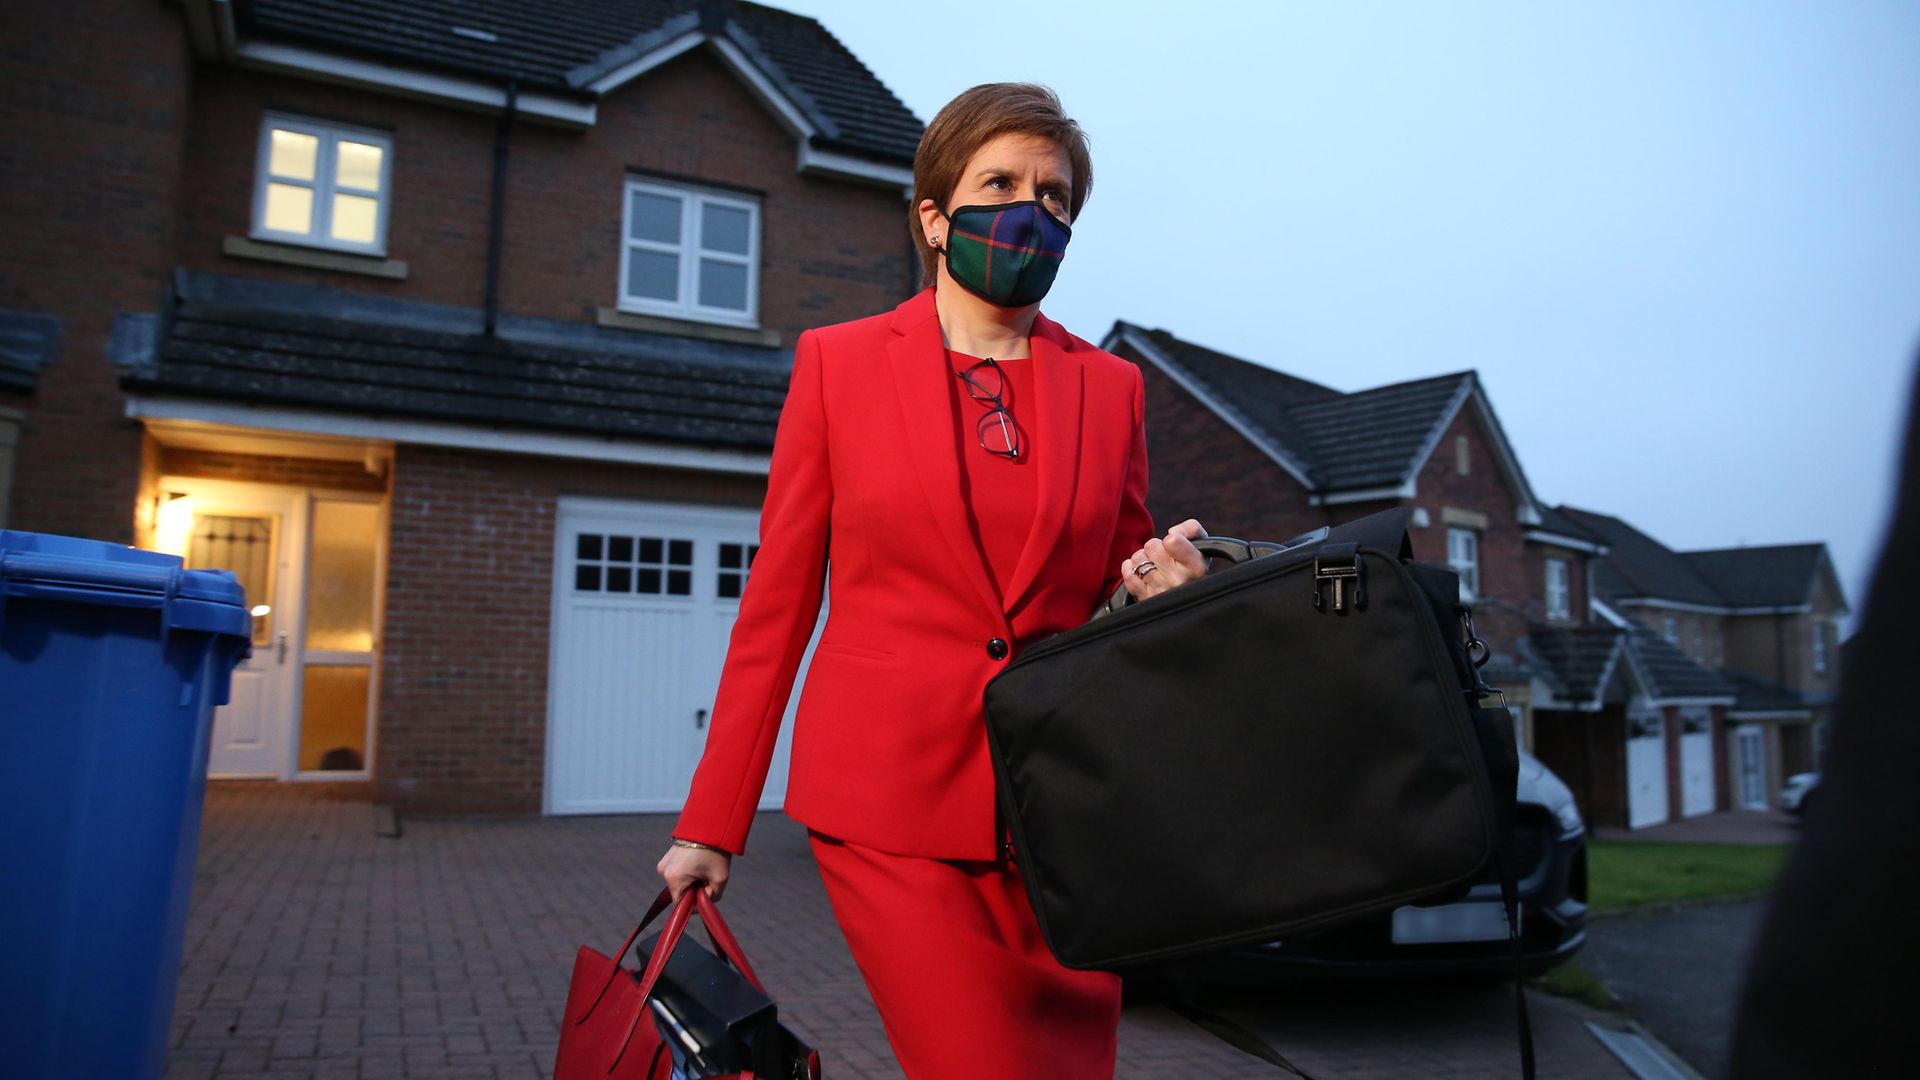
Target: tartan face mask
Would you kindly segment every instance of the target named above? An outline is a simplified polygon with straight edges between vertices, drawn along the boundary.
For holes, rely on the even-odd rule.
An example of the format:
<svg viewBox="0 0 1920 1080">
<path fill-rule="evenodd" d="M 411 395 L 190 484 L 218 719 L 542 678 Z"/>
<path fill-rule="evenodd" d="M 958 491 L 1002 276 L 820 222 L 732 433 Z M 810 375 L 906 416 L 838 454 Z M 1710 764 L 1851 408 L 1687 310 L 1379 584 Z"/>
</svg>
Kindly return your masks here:
<svg viewBox="0 0 1920 1080">
<path fill-rule="evenodd" d="M 951 278 L 970 292 L 1000 307 L 1018 307 L 1039 303 L 1052 285 L 1071 235 L 1070 227 L 1055 218 L 1038 200 L 998 204 L 966 206 L 943 212 L 950 222 L 944 250 Z"/>
</svg>

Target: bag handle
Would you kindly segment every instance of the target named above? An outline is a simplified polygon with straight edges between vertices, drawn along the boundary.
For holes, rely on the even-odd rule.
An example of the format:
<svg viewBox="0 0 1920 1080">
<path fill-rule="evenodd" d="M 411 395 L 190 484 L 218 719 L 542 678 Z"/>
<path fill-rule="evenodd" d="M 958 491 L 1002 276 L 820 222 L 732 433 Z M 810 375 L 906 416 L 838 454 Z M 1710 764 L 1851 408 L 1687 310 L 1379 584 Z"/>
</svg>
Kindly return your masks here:
<svg viewBox="0 0 1920 1080">
<path fill-rule="evenodd" d="M 732 964 L 750 984 L 764 993 L 764 987 L 746 959 L 736 939 L 704 887 L 696 883 L 685 889 L 677 902 L 672 899 L 670 889 L 663 887 L 642 919 L 615 953 L 608 978 L 591 1004 L 574 1023 L 582 1023 L 591 1015 L 615 980 L 622 974 L 621 960 L 647 926 L 671 905 L 671 912 L 639 979 L 640 993 L 636 1010 L 614 1060 L 608 1067 L 609 1074 L 617 1067 L 646 1013 L 655 988 L 693 913 L 697 910 L 719 954 Z"/>
</svg>

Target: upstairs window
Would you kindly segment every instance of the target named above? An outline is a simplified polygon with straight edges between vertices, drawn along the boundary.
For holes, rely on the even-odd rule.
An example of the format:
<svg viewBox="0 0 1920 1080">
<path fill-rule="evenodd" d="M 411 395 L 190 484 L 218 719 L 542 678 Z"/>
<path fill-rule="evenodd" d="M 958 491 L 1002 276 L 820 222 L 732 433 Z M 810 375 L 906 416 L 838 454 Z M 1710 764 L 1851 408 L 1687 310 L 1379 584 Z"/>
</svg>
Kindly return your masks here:
<svg viewBox="0 0 1920 1080">
<path fill-rule="evenodd" d="M 1662 635 L 1666 641 L 1677 646 L 1680 640 L 1679 620 L 1671 616 L 1665 616 L 1662 622 Z"/>
<path fill-rule="evenodd" d="M 371 255 L 385 255 L 390 193 L 392 142 L 390 134 L 270 113 L 263 120 L 258 153 L 251 236 L 255 239 L 308 245 Z"/>
<path fill-rule="evenodd" d="M 1822 621 L 1815 620 L 1812 624 L 1812 646 L 1811 655 L 1813 672 L 1823 674 L 1829 669 L 1828 624 Z"/>
<path fill-rule="evenodd" d="M 619 308 L 630 312 L 757 328 L 760 207 L 757 200 L 744 196 L 631 177 L 626 183 L 619 286 Z"/>
<path fill-rule="evenodd" d="M 1458 574 L 1460 586 L 1460 598 L 1462 602 L 1472 602 L 1480 594 L 1480 585 L 1477 532 L 1470 529 L 1454 527 L 1448 529 L 1448 561 L 1451 568 Z"/>
<path fill-rule="evenodd" d="M 1549 619 L 1564 619 L 1570 617 L 1569 565 L 1565 559 L 1549 558 L 1546 562 L 1546 614 Z"/>
</svg>

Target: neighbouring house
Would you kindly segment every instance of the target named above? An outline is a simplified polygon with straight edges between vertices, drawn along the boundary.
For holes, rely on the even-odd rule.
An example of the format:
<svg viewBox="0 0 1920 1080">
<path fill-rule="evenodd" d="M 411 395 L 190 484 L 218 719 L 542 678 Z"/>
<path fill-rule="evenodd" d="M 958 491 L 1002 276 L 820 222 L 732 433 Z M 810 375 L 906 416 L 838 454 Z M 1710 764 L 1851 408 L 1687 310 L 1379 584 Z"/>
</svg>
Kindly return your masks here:
<svg viewBox="0 0 1920 1080">
<path fill-rule="evenodd" d="M 1103 343 L 1141 366 L 1146 376 L 1152 511 L 1157 522 L 1196 517 L 1215 533 L 1275 540 L 1393 506 L 1408 507 L 1416 556 L 1453 566 L 1492 656 L 1483 674 L 1503 691 L 1520 741 L 1569 782 L 1590 823 L 1635 827 L 1713 811 L 1729 804 L 1721 735 L 1738 695 L 1727 679 L 1671 643 L 1623 619 L 1609 620 L 1596 613 L 1597 574 L 1610 552 L 1608 537 L 1537 498 L 1475 372 L 1466 371 L 1346 393 L 1180 339 L 1168 331 L 1118 322 Z"/>
<path fill-rule="evenodd" d="M 676 809 L 697 759 L 729 628 L 752 563 L 770 446 L 798 331 L 891 308 L 918 286 L 905 209 L 921 122 L 816 20 L 756 4 L 682 0 L 516 5 L 398 0 L 80 0 L 8 10 L 9 170 L 0 274 L 0 526 L 159 547 L 238 574 L 255 606 L 254 649 L 214 721 L 212 775 L 372 783 L 378 797 L 420 810 L 522 814 Z M 783 799 L 783 764 L 767 784 L 765 806 Z"/>
<path fill-rule="evenodd" d="M 1721 675 L 1734 697 L 1726 712 L 1728 732 L 1716 741 L 1725 758 L 1727 797 L 1722 806 L 1761 810 L 1775 806 L 1785 777 L 1819 768 L 1829 730 L 1829 711 L 1838 685 L 1842 651 L 1837 631 L 1849 608 L 1825 543 L 1675 551 L 1614 516 L 1562 506 L 1558 510 L 1606 543 L 1608 552 L 1596 565 L 1595 606 L 1608 620 L 1660 641 Z"/>
</svg>

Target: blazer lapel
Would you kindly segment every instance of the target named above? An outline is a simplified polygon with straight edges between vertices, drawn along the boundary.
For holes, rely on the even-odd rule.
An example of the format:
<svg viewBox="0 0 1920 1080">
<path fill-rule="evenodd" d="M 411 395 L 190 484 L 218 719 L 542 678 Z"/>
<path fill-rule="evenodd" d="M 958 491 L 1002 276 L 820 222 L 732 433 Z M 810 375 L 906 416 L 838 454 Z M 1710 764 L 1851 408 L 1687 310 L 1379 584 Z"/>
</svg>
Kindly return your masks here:
<svg viewBox="0 0 1920 1080">
<path fill-rule="evenodd" d="M 933 526 L 945 543 L 953 571 L 970 580 L 988 609 L 1004 622 L 1004 611 L 988 577 L 985 562 L 973 541 L 960 493 L 959 465 L 955 455 L 956 436 L 947 384 L 949 375 L 930 289 L 897 308 L 893 326 L 898 335 L 889 346 L 890 368 L 899 403 L 906 446 L 929 506 Z"/>
<path fill-rule="evenodd" d="M 1035 514 L 1025 545 L 1005 588 L 1006 611 L 1015 611 L 1036 582 L 1051 555 L 1067 517 L 1074 490 L 1082 446 L 1083 359 L 1068 347 L 1065 333 L 1043 315 L 1037 315 L 1030 337 L 1038 424 L 1036 436 L 1039 473 Z"/>
</svg>

